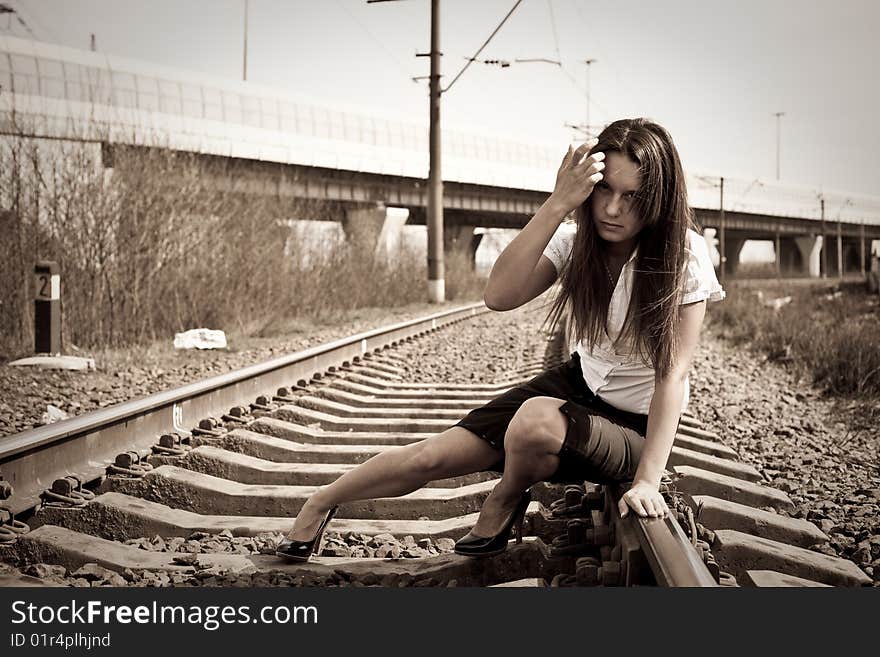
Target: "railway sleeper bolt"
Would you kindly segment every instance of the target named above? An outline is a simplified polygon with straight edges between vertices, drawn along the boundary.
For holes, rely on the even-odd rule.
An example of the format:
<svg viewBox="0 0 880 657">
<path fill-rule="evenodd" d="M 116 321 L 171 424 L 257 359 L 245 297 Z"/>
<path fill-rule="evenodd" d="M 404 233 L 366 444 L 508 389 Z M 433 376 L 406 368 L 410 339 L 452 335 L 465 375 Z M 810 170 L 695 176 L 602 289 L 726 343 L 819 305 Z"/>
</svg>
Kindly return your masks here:
<svg viewBox="0 0 880 657">
<path fill-rule="evenodd" d="M 242 423 L 246 423 L 250 421 L 250 414 L 248 409 L 243 406 L 238 405 L 231 408 L 228 413 L 222 416 L 222 420 L 229 422 Z"/>
<path fill-rule="evenodd" d="M 0 506 L 0 544 L 7 544 L 11 543 L 17 539 L 19 535 L 29 532 L 31 528 L 25 523 L 15 519 L 13 512 L 7 507 Z"/>
<path fill-rule="evenodd" d="M 704 562 L 707 569 L 709 571 L 716 583 L 720 583 L 720 568 L 716 561 L 709 555 Z"/>
<path fill-rule="evenodd" d="M 283 386 L 278 389 L 272 399 L 273 401 L 286 402 L 294 401 L 293 391 L 290 387 Z"/>
<path fill-rule="evenodd" d="M 172 448 L 181 446 L 182 442 L 181 436 L 176 433 L 167 433 L 161 435 L 159 439 L 159 446 L 166 448 Z"/>
<path fill-rule="evenodd" d="M 12 496 L 13 492 L 13 488 L 10 482 L 3 480 L 1 475 L 0 477 L 0 499 L 4 500 L 8 499 Z"/>
<path fill-rule="evenodd" d="M 583 495 L 583 490 L 579 487 L 575 486 L 565 487 L 564 498 L 566 506 L 573 506 L 579 504 Z"/>
<path fill-rule="evenodd" d="M 226 433 L 226 428 L 222 426 L 219 420 L 212 417 L 201 419 L 197 427 L 192 430 L 193 435 L 211 436 L 218 437 Z"/>
<path fill-rule="evenodd" d="M 600 582 L 599 576 L 600 564 L 599 560 L 593 557 L 582 557 L 576 560 L 576 578 L 578 586 L 597 586 Z"/>
<path fill-rule="evenodd" d="M 141 461 L 140 455 L 136 452 L 130 451 L 118 454 L 113 464 L 107 467 L 107 471 L 108 475 L 112 475 L 135 478 L 140 478 L 153 469 L 152 465 Z"/>
<path fill-rule="evenodd" d="M 152 447 L 153 453 L 174 456 L 182 456 L 191 450 L 191 446 L 183 444 L 181 435 L 175 433 L 167 433 L 160 436 L 159 440 L 159 444 Z"/>
<path fill-rule="evenodd" d="M 95 497 L 93 492 L 82 488 L 82 483 L 80 479 L 74 475 L 70 475 L 55 480 L 50 488 L 42 492 L 40 496 L 41 500 L 45 503 L 60 504 L 72 506 L 82 506 Z"/>
<path fill-rule="evenodd" d="M 566 524 L 568 544 L 571 545 L 586 544 L 585 535 L 586 530 L 588 527 L 588 523 L 582 519 L 571 519 Z"/>
<path fill-rule="evenodd" d="M 584 512 L 579 504 L 571 506 L 567 505 L 564 498 L 560 498 L 552 503 L 550 507 L 551 514 L 556 517 L 579 516 Z"/>
<path fill-rule="evenodd" d="M 265 395 L 261 395 L 256 398 L 255 402 L 250 404 L 251 411 L 264 411 L 268 412 L 273 410 L 275 407 L 272 399 Z"/>
<path fill-rule="evenodd" d="M 567 534 L 563 533 L 555 537 L 551 542 L 549 548 L 550 555 L 555 557 L 560 556 L 581 556 L 592 553 L 592 549 L 580 539 L 577 544 L 569 544 Z"/>
</svg>

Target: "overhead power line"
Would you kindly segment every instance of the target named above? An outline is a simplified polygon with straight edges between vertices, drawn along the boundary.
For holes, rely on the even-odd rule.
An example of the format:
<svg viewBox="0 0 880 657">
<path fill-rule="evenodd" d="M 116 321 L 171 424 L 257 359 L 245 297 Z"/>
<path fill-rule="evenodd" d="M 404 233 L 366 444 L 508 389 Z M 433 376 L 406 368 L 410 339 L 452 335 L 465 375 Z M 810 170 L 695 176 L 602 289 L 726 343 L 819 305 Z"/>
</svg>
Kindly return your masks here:
<svg viewBox="0 0 880 657">
<path fill-rule="evenodd" d="M 335 0 L 338 7 L 344 11 L 353 22 L 357 24 L 359 28 L 363 30 L 370 39 L 378 46 L 393 60 L 400 70 L 408 75 L 409 77 L 410 73 L 406 68 L 402 61 L 363 23 L 339 0 Z"/>
<path fill-rule="evenodd" d="M 483 44 L 453 79 L 447 87 L 441 90 L 441 94 L 447 92 L 455 83 L 479 55 L 501 28 L 517 8 L 521 4 L 522 0 L 517 0 L 513 7 L 509 11 L 499 24 Z"/>
</svg>

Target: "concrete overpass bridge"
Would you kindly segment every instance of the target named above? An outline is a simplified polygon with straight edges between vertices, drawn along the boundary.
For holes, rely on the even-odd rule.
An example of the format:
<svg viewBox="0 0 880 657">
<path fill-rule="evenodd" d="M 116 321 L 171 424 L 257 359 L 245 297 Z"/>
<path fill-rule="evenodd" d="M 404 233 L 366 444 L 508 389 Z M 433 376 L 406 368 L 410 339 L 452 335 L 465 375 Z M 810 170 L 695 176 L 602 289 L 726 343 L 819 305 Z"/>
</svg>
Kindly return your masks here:
<svg viewBox="0 0 880 657">
<path fill-rule="evenodd" d="M 208 76 L 143 62 L 9 37 L 0 37 L 0 131 L 7 139 L 25 135 L 46 139 L 83 142 L 100 150 L 102 165 L 111 170 L 120 152 L 163 148 L 194 153 L 204 179 L 227 185 L 230 166 L 236 170 L 235 188 L 242 194 L 273 195 L 281 199 L 320 202 L 344 226 L 347 235 L 392 245 L 404 222 L 424 225 L 427 201 L 428 135 L 426 124 L 336 106 L 332 108 L 264 86 Z M 689 198 L 710 245 L 721 252 L 723 272 L 733 275 L 745 240 L 766 239 L 775 241 L 778 265 L 787 272 L 799 271 L 815 277 L 825 273 L 864 271 L 873 240 L 880 240 L 880 197 L 780 184 L 775 182 L 688 173 Z M 448 249 L 477 249 L 480 237 L 475 228 L 522 228 L 552 189 L 563 146 L 522 143 L 480 132 L 445 129 L 443 135 L 444 211 L 444 241 Z M 385 212 L 388 206 L 409 209 L 408 219 Z"/>
</svg>

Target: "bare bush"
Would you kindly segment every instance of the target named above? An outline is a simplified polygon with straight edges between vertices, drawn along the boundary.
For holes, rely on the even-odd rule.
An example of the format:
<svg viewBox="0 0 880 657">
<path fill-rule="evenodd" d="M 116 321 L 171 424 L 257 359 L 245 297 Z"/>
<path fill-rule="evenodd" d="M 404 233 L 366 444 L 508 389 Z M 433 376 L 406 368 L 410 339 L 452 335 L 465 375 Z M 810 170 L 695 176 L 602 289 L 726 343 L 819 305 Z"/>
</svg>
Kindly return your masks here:
<svg viewBox="0 0 880 657">
<path fill-rule="evenodd" d="M 787 362 L 808 374 L 814 383 L 837 395 L 880 400 L 880 341 L 877 328 L 880 321 L 880 305 L 875 295 L 868 294 L 862 284 L 848 284 L 832 287 L 824 286 L 784 292 L 793 300 L 775 310 L 772 304 L 773 297 L 782 294 L 771 287 L 761 291 L 731 285 L 728 298 L 721 304 L 711 304 L 708 315 L 712 324 L 720 334 L 743 344 L 751 345 L 766 354 L 769 359 Z"/>
<path fill-rule="evenodd" d="M 93 138 L 76 143 L 21 137 L 5 138 L 0 147 L 0 287 L 0 351 L 7 356 L 31 351 L 33 343 L 32 271 L 36 260 L 58 260 L 62 271 L 64 346 L 114 347 L 151 341 L 196 326 L 267 334 L 290 318 L 327 317 L 340 310 L 371 306 L 390 307 L 425 300 L 425 262 L 406 250 L 390 260 L 375 257 L 371 249 L 347 242 L 331 243 L 306 264 L 289 254 L 301 250 L 289 226 L 288 218 L 334 219 L 338 209 L 315 202 L 281 197 L 245 163 L 150 147 L 109 149 Z M 470 266 L 450 265 L 449 299 L 477 298 L 482 286 Z"/>
</svg>

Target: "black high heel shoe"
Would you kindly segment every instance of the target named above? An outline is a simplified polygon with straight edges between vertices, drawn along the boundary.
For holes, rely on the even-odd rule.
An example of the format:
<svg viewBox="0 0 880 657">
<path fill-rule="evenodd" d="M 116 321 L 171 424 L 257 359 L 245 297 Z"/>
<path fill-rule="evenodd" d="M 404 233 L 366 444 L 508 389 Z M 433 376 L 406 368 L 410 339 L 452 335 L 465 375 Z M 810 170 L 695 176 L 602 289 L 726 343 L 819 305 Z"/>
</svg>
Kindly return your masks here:
<svg viewBox="0 0 880 657">
<path fill-rule="evenodd" d="M 321 523 L 314 537 L 308 541 L 293 540 L 285 538 L 280 542 L 276 548 L 275 554 L 293 561 L 303 562 L 308 560 L 319 545 L 325 529 L 338 510 L 338 505 L 334 505 L 327 513 L 324 519 Z"/>
<path fill-rule="evenodd" d="M 511 515 L 498 534 L 487 537 L 481 537 L 470 532 L 458 541 L 454 547 L 454 552 L 461 555 L 476 557 L 487 557 L 499 554 L 507 548 L 511 530 L 515 529 L 515 540 L 517 545 L 522 542 L 522 526 L 526 510 L 531 500 L 530 490 L 526 490 Z"/>
</svg>

